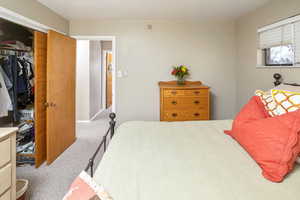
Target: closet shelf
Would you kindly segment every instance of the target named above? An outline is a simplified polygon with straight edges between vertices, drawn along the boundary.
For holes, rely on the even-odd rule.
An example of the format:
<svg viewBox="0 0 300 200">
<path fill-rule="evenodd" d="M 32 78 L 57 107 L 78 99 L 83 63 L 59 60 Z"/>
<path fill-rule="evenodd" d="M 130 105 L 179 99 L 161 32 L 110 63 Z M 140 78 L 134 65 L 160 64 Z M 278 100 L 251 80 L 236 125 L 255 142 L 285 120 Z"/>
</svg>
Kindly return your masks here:
<svg viewBox="0 0 300 200">
<path fill-rule="evenodd" d="M 32 154 L 24 154 L 20 153 L 18 154 L 17 155 L 17 156 L 30 157 L 35 158 L 35 154 L 34 153 Z"/>
<path fill-rule="evenodd" d="M 8 50 L 20 52 L 32 52 L 28 50 L 16 49 L 8 48 L 4 47 L 0 47 L 0 50 Z"/>
</svg>

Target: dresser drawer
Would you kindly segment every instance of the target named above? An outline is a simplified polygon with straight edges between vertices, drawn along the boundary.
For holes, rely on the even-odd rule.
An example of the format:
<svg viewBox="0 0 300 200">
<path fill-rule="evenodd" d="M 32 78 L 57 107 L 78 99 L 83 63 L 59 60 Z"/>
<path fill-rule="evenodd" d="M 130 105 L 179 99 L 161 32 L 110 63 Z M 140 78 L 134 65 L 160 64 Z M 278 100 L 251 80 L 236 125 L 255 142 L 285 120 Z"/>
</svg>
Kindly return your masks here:
<svg viewBox="0 0 300 200">
<path fill-rule="evenodd" d="M 167 97 L 163 99 L 165 109 L 171 109 L 182 108 L 197 109 L 207 109 L 208 105 L 208 98 L 206 97 L 188 97 L 190 98 L 182 97 Z"/>
<path fill-rule="evenodd" d="M 209 93 L 207 89 L 173 89 L 175 90 L 169 89 L 165 89 L 164 92 L 163 96 L 166 97 L 207 97 Z"/>
<path fill-rule="evenodd" d="M 165 111 L 164 114 L 164 121 L 182 121 L 205 120 L 209 120 L 209 112 L 206 110 L 202 111 L 192 110 L 188 110 L 184 111 L 180 110 L 171 110 L 169 111 Z"/>
<path fill-rule="evenodd" d="M 185 96 L 190 97 L 208 97 L 209 91 L 206 89 L 194 89 L 192 90 L 185 90 L 184 93 L 185 91 Z"/>
<path fill-rule="evenodd" d="M 11 185 L 12 178 L 11 177 L 12 169 L 11 164 L 9 164 L 4 167 L 0 169 L 0 194 L 1 194 L 8 189 Z"/>
<path fill-rule="evenodd" d="M 0 142 L 0 168 L 2 167 L 10 161 L 11 157 L 11 139 L 9 138 L 7 139 L 6 139 Z"/>
<path fill-rule="evenodd" d="M 11 197 L 11 190 L 6 191 L 1 197 L 0 195 L 0 200 L 12 200 Z"/>
</svg>

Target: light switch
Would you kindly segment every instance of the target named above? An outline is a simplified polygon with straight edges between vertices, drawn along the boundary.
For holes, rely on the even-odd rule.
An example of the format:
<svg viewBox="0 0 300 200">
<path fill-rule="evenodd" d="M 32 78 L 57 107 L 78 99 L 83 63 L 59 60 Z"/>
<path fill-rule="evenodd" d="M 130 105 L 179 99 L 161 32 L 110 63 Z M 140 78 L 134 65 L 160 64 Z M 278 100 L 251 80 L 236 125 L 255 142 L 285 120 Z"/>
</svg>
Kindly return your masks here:
<svg viewBox="0 0 300 200">
<path fill-rule="evenodd" d="M 118 70 L 117 72 L 117 76 L 118 78 L 122 78 L 123 76 L 123 74 L 121 70 Z"/>
</svg>

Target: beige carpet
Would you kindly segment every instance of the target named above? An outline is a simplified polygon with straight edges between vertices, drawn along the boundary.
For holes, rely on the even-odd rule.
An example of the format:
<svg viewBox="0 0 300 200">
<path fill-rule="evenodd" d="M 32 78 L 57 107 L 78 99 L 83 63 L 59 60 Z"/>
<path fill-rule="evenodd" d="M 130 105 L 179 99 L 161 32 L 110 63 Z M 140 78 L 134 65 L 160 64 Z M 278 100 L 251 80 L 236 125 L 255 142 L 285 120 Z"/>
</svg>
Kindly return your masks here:
<svg viewBox="0 0 300 200">
<path fill-rule="evenodd" d="M 61 200 L 66 192 L 69 186 L 77 175 L 85 168 L 88 162 L 89 157 L 92 155 L 104 134 L 109 126 L 107 117 L 94 121 L 90 123 L 83 123 L 77 124 L 76 131 L 77 138 L 76 142 L 63 153 L 54 163 L 49 166 L 44 164 L 40 168 L 36 169 L 30 166 L 20 167 L 17 168 L 17 178 L 23 178 L 28 179 L 30 182 L 28 193 L 28 199 L 33 200 Z M 103 155 L 102 151 L 101 154 L 99 158 Z"/>
</svg>

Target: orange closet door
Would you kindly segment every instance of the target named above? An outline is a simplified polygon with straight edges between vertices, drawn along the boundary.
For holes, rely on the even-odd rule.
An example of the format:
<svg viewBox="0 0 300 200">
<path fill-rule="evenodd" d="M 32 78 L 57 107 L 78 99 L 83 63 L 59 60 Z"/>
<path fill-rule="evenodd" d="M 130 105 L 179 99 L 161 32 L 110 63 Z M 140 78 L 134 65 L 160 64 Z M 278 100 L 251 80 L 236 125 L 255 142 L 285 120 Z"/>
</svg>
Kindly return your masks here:
<svg viewBox="0 0 300 200">
<path fill-rule="evenodd" d="M 50 164 L 75 141 L 75 83 L 76 49 L 76 40 L 61 34 L 54 31 L 49 31 L 47 41 L 47 100 L 48 104 L 47 111 L 47 164 Z"/>
<path fill-rule="evenodd" d="M 46 101 L 46 86 L 47 78 L 46 80 L 47 66 L 47 34 L 36 31 L 34 33 L 34 62 L 35 80 L 34 95 L 35 101 L 34 105 L 35 115 L 35 166 L 38 167 L 46 160 L 46 109 L 45 105 Z"/>
</svg>

